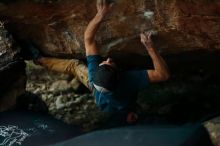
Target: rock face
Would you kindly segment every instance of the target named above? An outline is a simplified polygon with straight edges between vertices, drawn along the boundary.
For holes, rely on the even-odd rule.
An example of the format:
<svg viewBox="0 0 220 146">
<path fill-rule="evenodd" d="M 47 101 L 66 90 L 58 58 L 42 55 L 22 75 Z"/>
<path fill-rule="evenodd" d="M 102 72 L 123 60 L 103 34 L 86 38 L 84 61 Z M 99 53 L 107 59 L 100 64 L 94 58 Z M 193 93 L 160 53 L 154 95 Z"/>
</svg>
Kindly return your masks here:
<svg viewBox="0 0 220 146">
<path fill-rule="evenodd" d="M 135 1 L 131 0 L 117 0 L 114 10 L 110 17 L 106 19 L 99 32 L 97 39 L 102 49 L 103 54 L 112 53 L 126 54 L 133 53 L 140 55 L 145 55 L 146 53 L 139 40 L 139 33 L 144 30 L 152 30 L 156 31 L 158 35 L 155 39 L 158 48 L 162 52 L 167 53 L 180 52 L 188 50 L 201 49 L 220 49 L 220 40 L 218 39 L 220 36 L 220 4 L 218 0 L 206 1 L 208 0 L 193 0 L 189 1 L 185 0 L 168 0 L 164 1 L 154 0 L 139 0 Z M 8 22 L 9 29 L 16 37 L 19 41 L 28 39 L 32 41 L 40 47 L 43 54 L 50 56 L 58 57 L 85 58 L 85 53 L 83 39 L 84 31 L 89 21 L 96 13 L 95 1 L 87 0 L 62 0 L 54 3 L 44 3 L 24 2 L 24 1 L 5 4 L 0 6 L 0 16 Z"/>
<path fill-rule="evenodd" d="M 220 5 L 219 1 L 215 0 L 211 1 L 201 0 L 196 1 L 196 0 L 189 1 L 185 0 L 174 0 L 171 2 L 170 0 L 169 2 L 165 1 L 158 3 L 159 5 L 156 6 L 157 12 L 157 26 L 162 32 L 166 32 L 169 33 L 167 38 L 165 33 L 164 36 L 168 39 L 165 39 L 168 45 L 169 46 L 173 46 L 178 49 L 179 48 L 191 49 L 195 48 L 208 49 L 220 49 L 218 38 L 219 38 L 219 33 L 220 29 L 219 25 L 220 19 Z"/>
<path fill-rule="evenodd" d="M 26 82 L 25 67 L 25 63 L 20 59 L 19 54 L 19 49 L 16 45 L 12 37 L 4 27 L 3 23 L 1 22 L 0 21 L 1 26 L 0 27 L 0 84 L 0 111 L 2 111 L 7 110 L 11 108 L 15 105 L 17 96 L 19 96 L 24 93 L 25 89 Z"/>
</svg>

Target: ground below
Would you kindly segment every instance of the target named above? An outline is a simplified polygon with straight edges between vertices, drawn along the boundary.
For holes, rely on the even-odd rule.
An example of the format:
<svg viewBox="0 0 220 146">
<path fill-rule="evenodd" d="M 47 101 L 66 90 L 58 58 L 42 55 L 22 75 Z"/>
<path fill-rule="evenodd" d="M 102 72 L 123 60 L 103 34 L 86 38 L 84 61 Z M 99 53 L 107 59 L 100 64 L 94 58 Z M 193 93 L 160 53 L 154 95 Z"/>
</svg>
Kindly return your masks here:
<svg viewBox="0 0 220 146">
<path fill-rule="evenodd" d="M 138 98 L 138 102 L 141 106 L 144 112 L 144 118 L 143 123 L 151 124 L 170 123 L 178 125 L 183 125 L 187 123 L 194 123 L 208 119 L 210 121 L 204 123 L 208 130 L 215 144 L 220 146 L 220 118 L 218 118 L 220 109 L 219 103 L 220 103 L 219 93 L 220 88 L 219 81 L 220 81 L 219 74 L 220 72 L 218 68 L 219 64 L 219 53 L 213 52 L 205 52 L 196 52 L 196 58 L 194 53 L 190 52 L 184 53 L 180 55 L 170 55 L 165 57 L 171 70 L 172 77 L 168 82 L 157 84 L 152 84 L 149 89 L 140 93 Z M 51 115 L 58 119 L 60 119 L 67 123 L 71 124 L 80 125 L 84 131 L 89 131 L 100 128 L 100 126 L 108 122 L 105 114 L 98 110 L 95 104 L 94 99 L 86 89 L 80 85 L 76 79 L 68 75 L 60 74 L 48 71 L 41 67 L 37 66 L 30 62 L 27 62 L 27 74 L 28 78 L 27 87 L 27 91 L 33 93 L 42 99 L 47 106 Z M 29 107 L 35 110 L 41 109 L 34 104 Z"/>
</svg>

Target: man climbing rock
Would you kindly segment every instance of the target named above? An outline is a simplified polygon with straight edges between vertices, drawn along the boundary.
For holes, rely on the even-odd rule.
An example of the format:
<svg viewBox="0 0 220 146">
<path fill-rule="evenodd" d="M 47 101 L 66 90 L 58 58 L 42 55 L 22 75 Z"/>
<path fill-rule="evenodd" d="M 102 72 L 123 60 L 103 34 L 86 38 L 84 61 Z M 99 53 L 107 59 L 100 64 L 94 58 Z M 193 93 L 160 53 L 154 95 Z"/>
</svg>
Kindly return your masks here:
<svg viewBox="0 0 220 146">
<path fill-rule="evenodd" d="M 101 24 L 105 18 L 111 11 L 114 3 L 110 2 L 106 0 L 97 0 L 97 13 L 93 19 L 90 22 L 85 32 L 84 38 L 88 65 L 89 84 L 91 88 L 96 99 L 96 104 L 104 111 L 112 113 L 124 113 L 127 117 L 127 122 L 135 122 L 137 115 L 135 114 L 136 110 L 136 99 L 138 92 L 147 88 L 150 82 L 158 82 L 167 80 L 169 78 L 169 74 L 167 66 L 163 59 L 154 47 L 151 38 L 151 33 L 143 33 L 140 35 L 141 41 L 145 47 L 153 62 L 154 70 L 140 70 L 122 71 L 117 65 L 113 58 L 109 57 L 103 61 L 100 55 L 100 50 L 97 46 L 95 38 L 97 32 Z"/>
<path fill-rule="evenodd" d="M 149 83 L 154 83 L 167 80 L 169 77 L 169 73 L 168 68 L 165 62 L 158 52 L 154 47 L 151 38 L 151 33 L 145 33 L 140 34 L 141 41 L 145 47 L 153 62 L 154 69 L 150 70 L 128 70 L 126 71 L 119 68 L 113 58 L 109 57 L 103 61 L 98 47 L 95 38 L 96 34 L 100 26 L 106 17 L 111 11 L 114 4 L 112 1 L 102 0 L 97 0 L 97 13 L 93 19 L 89 23 L 85 31 L 84 37 L 88 67 L 88 68 L 82 63 L 79 61 L 74 59 L 70 60 L 59 59 L 42 57 L 35 55 L 35 62 L 44 66 L 51 70 L 68 73 L 74 74 L 84 85 L 90 89 L 95 97 L 96 103 L 99 108 L 103 111 L 110 114 L 114 121 L 121 121 L 120 124 L 125 123 L 135 123 L 138 118 L 136 111 L 137 103 L 136 105 L 137 96 L 138 92 L 142 90 L 147 89 Z M 30 49 L 34 51 L 34 48 Z"/>
</svg>

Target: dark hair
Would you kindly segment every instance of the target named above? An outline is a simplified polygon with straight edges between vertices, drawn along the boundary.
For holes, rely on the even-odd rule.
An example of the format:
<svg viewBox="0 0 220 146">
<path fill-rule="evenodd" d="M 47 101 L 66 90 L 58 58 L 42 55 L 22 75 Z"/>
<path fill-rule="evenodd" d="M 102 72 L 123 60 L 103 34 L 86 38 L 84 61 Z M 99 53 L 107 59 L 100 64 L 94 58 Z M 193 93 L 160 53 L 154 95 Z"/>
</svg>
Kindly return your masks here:
<svg viewBox="0 0 220 146">
<path fill-rule="evenodd" d="M 94 84 L 104 88 L 110 91 L 114 90 L 117 82 L 117 70 L 109 65 L 104 64 L 104 65 L 99 66 L 95 74 L 94 79 Z"/>
</svg>

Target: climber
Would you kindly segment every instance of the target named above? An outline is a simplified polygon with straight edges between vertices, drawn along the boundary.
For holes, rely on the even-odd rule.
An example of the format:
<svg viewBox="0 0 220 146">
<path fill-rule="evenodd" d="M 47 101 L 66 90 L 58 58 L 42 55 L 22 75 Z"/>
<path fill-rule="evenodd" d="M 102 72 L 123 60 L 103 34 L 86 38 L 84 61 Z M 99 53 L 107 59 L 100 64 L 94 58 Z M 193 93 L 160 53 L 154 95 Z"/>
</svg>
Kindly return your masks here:
<svg viewBox="0 0 220 146">
<path fill-rule="evenodd" d="M 103 61 L 100 55 L 100 51 L 96 43 L 95 37 L 99 27 L 105 18 L 111 11 L 114 3 L 110 3 L 105 0 L 97 0 L 97 13 L 93 19 L 90 22 L 86 29 L 84 36 L 85 45 L 88 64 L 88 68 L 89 84 L 91 88 L 96 99 L 96 104 L 104 111 L 112 113 L 125 113 L 127 116 L 127 121 L 130 122 L 135 121 L 137 117 L 135 113 L 137 93 L 141 90 L 143 90 L 147 88 L 150 82 L 158 82 L 167 80 L 169 77 L 169 73 L 168 68 L 165 62 L 158 52 L 154 47 L 151 37 L 152 36 L 150 32 L 145 32 L 140 34 L 141 41 L 145 47 L 153 62 L 154 68 L 153 70 L 141 70 L 123 71 L 118 68 L 117 64 L 114 59 L 110 57 Z"/>
<path fill-rule="evenodd" d="M 90 22 L 85 31 L 84 37 L 88 67 L 82 63 L 78 60 L 74 59 L 70 60 L 66 59 L 60 59 L 43 57 L 34 51 L 34 47 L 30 47 L 32 51 L 33 57 L 35 62 L 51 70 L 68 73 L 75 75 L 85 86 L 89 88 L 95 97 L 97 106 L 104 112 L 109 113 L 110 117 L 117 117 L 116 121 L 122 121 L 122 123 L 134 123 L 138 120 L 137 107 L 136 101 L 138 92 L 142 90 L 147 89 L 149 83 L 153 83 L 167 80 L 169 77 L 169 73 L 168 68 L 165 62 L 153 45 L 150 32 L 144 32 L 140 34 L 141 41 L 145 47 L 153 62 L 154 69 L 150 70 L 135 70 L 125 71 L 119 68 L 113 58 L 110 57 L 103 61 L 99 52 L 100 51 L 96 43 L 95 37 L 99 27 L 105 18 L 111 11 L 114 3 L 106 0 L 97 0 L 97 13 L 94 18 Z"/>
</svg>

